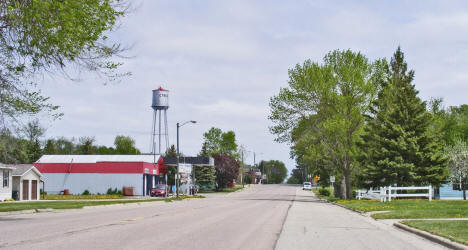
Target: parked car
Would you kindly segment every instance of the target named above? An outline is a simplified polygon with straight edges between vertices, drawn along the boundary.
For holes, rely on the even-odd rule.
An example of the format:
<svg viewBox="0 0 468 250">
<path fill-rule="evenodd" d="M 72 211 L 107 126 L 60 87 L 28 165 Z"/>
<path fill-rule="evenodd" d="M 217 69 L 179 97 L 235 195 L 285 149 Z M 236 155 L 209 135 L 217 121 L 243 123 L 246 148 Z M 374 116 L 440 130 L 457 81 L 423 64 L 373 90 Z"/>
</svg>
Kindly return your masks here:
<svg viewBox="0 0 468 250">
<path fill-rule="evenodd" d="M 151 190 L 151 196 L 165 196 L 166 194 L 166 185 L 164 184 L 157 184 L 156 187 Z"/>
<path fill-rule="evenodd" d="M 303 185 L 303 190 L 312 190 L 312 187 L 311 182 L 304 182 Z"/>
</svg>

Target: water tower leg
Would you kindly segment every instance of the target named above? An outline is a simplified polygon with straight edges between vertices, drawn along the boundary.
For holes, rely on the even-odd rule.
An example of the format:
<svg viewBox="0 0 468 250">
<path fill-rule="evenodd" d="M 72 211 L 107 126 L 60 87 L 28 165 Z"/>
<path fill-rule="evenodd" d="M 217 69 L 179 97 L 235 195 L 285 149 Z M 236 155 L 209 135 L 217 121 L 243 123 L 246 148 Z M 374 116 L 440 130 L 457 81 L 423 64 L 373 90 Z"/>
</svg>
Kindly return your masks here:
<svg viewBox="0 0 468 250">
<path fill-rule="evenodd" d="M 153 115 L 153 122 L 151 134 L 152 134 L 151 143 L 151 151 L 154 155 L 156 152 L 156 141 L 155 143 L 156 137 L 156 118 L 157 112 L 158 111 L 154 110 Z"/>
<path fill-rule="evenodd" d="M 159 149 L 158 147 L 159 151 L 158 150 L 159 154 L 160 156 L 161 154 L 161 110 L 159 110 Z"/>
<path fill-rule="evenodd" d="M 166 147 L 166 151 L 169 147 L 169 143 L 168 132 L 167 114 L 167 110 L 164 110 L 164 121 L 165 133 Z"/>
</svg>

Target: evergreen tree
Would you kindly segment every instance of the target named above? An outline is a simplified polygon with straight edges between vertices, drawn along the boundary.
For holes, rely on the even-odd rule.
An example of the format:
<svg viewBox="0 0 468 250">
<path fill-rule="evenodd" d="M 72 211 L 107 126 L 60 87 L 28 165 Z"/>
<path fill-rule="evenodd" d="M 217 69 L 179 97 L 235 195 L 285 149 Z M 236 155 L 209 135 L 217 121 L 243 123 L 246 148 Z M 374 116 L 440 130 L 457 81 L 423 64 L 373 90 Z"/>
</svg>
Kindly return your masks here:
<svg viewBox="0 0 468 250">
<path fill-rule="evenodd" d="M 432 116 L 426 110 L 426 104 L 417 97 L 418 92 L 412 82 L 414 75 L 414 70 L 408 71 L 404 56 L 399 47 L 391 60 L 388 72 L 388 79 L 380 91 L 377 99 L 373 104 L 367 125 L 364 130 L 361 147 L 364 152 L 361 159 L 363 166 L 361 174 L 361 180 L 365 186 L 372 187 L 385 186 L 394 184 L 401 185 L 424 185 L 428 184 L 439 185 L 445 181 L 448 176 L 446 159 L 443 155 L 441 145 L 437 138 L 431 132 Z"/>
<path fill-rule="evenodd" d="M 177 157 L 177 151 L 174 145 L 172 144 L 166 151 L 164 158 L 165 157 Z"/>
<path fill-rule="evenodd" d="M 28 157 L 28 162 L 26 163 L 33 163 L 37 161 L 42 155 L 43 152 L 42 151 L 40 143 L 38 139 L 37 139 L 33 141 L 28 141 L 27 144 L 26 149 Z"/>
<path fill-rule="evenodd" d="M 200 185 L 201 189 L 213 189 L 216 177 L 215 173 L 216 171 L 214 167 L 212 166 L 195 166 L 194 164 L 195 170 L 195 172 L 196 184 Z"/>
</svg>

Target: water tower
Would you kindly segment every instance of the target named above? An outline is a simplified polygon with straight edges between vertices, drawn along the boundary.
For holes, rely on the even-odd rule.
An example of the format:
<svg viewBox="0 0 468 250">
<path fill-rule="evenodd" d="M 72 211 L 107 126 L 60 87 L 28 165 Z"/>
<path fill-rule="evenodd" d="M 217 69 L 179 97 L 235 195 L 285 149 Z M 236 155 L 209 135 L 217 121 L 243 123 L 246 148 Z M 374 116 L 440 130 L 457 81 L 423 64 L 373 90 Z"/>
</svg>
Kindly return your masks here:
<svg viewBox="0 0 468 250">
<path fill-rule="evenodd" d="M 164 137 L 166 150 L 168 149 L 169 145 L 168 137 L 167 114 L 167 110 L 169 107 L 169 91 L 160 87 L 157 89 L 153 90 L 152 101 L 152 107 L 154 111 L 153 117 L 152 136 L 152 154 L 161 154 L 162 151 L 161 144 L 162 137 Z M 158 142 L 158 147 L 155 146 Z"/>
</svg>

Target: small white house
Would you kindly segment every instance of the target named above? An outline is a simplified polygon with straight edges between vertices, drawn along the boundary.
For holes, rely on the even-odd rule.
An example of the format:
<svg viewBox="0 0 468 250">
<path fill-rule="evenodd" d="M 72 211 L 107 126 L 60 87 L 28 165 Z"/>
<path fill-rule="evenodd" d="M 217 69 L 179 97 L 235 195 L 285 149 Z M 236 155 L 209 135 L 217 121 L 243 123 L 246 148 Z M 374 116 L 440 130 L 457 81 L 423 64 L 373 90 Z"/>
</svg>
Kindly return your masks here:
<svg viewBox="0 0 468 250">
<path fill-rule="evenodd" d="M 0 201 L 2 201 L 13 198 L 12 197 L 12 171 L 15 167 L 10 166 L 0 163 L 0 179 L 2 183 L 1 182 L 0 189 Z"/>
<path fill-rule="evenodd" d="M 18 165 L 14 165 L 15 168 L 12 173 L 13 181 L 12 190 L 15 194 L 15 198 L 19 200 L 40 200 L 40 191 L 41 179 L 42 175 L 40 171 L 31 164 L 20 164 Z"/>
</svg>

